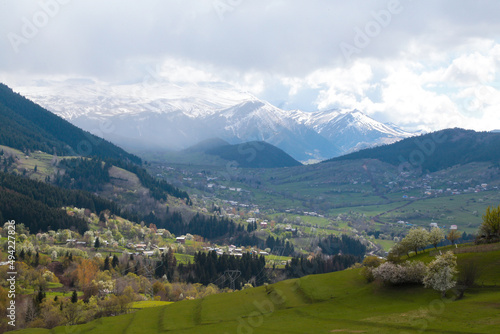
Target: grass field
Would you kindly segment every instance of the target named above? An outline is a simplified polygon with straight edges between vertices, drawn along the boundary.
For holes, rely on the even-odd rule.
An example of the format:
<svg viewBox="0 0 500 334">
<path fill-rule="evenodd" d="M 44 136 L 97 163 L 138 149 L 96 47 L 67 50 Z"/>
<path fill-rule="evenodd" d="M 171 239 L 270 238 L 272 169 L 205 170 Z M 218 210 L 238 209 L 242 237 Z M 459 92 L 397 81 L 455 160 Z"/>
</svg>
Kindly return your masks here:
<svg viewBox="0 0 500 334">
<path fill-rule="evenodd" d="M 42 181 L 45 180 L 46 176 L 50 176 L 56 172 L 56 169 L 53 164 L 54 159 L 60 160 L 70 158 L 76 158 L 74 157 L 67 156 L 56 157 L 56 158 L 52 155 L 42 152 L 36 151 L 31 153 L 30 156 L 26 156 L 23 152 L 6 146 L 0 145 L 0 151 L 4 150 L 5 154 L 15 156 L 17 160 L 16 165 L 16 171 L 20 174 L 22 174 L 22 170 L 26 170 L 30 178 Z M 37 170 L 35 173 L 34 171 L 36 165 Z"/>
<path fill-rule="evenodd" d="M 391 248 L 395 243 L 395 242 L 391 240 L 387 240 L 375 239 L 376 240 L 371 240 L 375 243 L 381 246 L 385 251 L 389 251 Z"/>
<path fill-rule="evenodd" d="M 154 307 L 165 306 L 173 303 L 174 302 L 158 301 L 138 301 L 140 302 L 136 302 L 132 303 L 131 308 L 136 309 L 141 309 Z"/>
<path fill-rule="evenodd" d="M 192 255 L 186 254 L 174 253 L 174 255 L 178 263 L 182 263 L 185 264 L 190 263 L 194 263 L 194 256 Z"/>
<path fill-rule="evenodd" d="M 499 267 L 500 249 L 480 253 L 475 248 L 464 249 L 458 254 L 459 262 L 467 260 L 480 261 L 486 273 L 482 278 L 492 284 L 467 290 L 464 299 L 454 301 L 450 291 L 445 299 L 441 299 L 438 292 L 418 286 L 386 286 L 376 282 L 367 284 L 357 268 L 329 274 L 309 276 L 236 292 L 214 295 L 198 300 L 185 301 L 138 311 L 134 313 L 110 318 L 105 318 L 74 327 L 59 327 L 49 330 L 30 329 L 20 332 L 25 333 L 65 333 L 69 331 L 76 333 L 354 333 L 498 333 L 500 326 L 500 287 L 492 283 L 500 277 Z M 427 251 L 412 259 L 432 259 Z"/>
</svg>

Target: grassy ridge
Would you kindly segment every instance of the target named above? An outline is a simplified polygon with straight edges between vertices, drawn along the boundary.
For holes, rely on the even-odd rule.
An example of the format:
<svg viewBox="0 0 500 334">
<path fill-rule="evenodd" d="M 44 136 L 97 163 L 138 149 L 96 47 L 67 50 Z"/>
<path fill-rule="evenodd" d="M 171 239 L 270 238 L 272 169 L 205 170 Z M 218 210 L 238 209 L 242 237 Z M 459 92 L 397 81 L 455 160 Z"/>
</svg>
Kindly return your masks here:
<svg viewBox="0 0 500 334">
<path fill-rule="evenodd" d="M 468 290 L 463 300 L 441 299 L 438 292 L 418 286 L 390 287 L 375 283 L 367 284 L 356 269 L 327 274 L 310 276 L 237 292 L 209 296 L 203 299 L 179 302 L 165 306 L 143 310 L 117 317 L 100 319 L 93 322 L 75 327 L 75 332 L 82 333 L 265 333 L 330 333 L 335 332 L 404 333 L 496 333 L 500 327 L 499 307 L 500 287 L 492 285 Z M 492 283 L 500 278 L 500 273 L 497 269 L 500 250 L 477 253 L 475 248 L 465 253 L 458 253 L 459 263 L 466 260 L 481 261 L 486 274 L 480 276 Z M 57 327 L 51 331 L 34 329 L 20 331 L 24 333 L 67 333 L 68 327 Z M 429 253 L 424 253 L 413 259 L 430 258 Z"/>
</svg>

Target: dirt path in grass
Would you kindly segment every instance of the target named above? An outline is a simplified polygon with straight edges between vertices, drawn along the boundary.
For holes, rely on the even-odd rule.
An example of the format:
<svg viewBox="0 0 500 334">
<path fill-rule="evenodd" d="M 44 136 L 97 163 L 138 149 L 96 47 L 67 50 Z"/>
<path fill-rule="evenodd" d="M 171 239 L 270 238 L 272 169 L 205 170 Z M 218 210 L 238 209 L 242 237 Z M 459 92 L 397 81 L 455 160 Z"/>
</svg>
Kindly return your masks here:
<svg viewBox="0 0 500 334">
<path fill-rule="evenodd" d="M 403 205 L 389 210 L 379 214 L 373 217 L 373 220 L 378 223 L 385 223 L 379 219 L 382 216 L 389 213 L 399 209 L 403 208 L 412 204 L 417 201 L 419 200 L 415 199 L 408 202 Z"/>
</svg>

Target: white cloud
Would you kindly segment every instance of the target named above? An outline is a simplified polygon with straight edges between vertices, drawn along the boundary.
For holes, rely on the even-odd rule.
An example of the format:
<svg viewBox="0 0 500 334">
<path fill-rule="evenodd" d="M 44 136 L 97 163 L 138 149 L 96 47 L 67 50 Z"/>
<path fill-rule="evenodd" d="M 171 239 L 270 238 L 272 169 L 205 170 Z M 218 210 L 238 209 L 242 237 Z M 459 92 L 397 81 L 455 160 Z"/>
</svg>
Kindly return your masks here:
<svg viewBox="0 0 500 334">
<path fill-rule="evenodd" d="M 306 77 L 305 81 L 309 87 L 319 89 L 319 94 L 315 102 L 319 109 L 336 108 L 358 108 L 358 101 L 362 100 L 367 90 L 374 84 L 370 82 L 373 76 L 372 68 L 367 63 L 356 62 L 351 67 L 347 68 L 320 69 L 312 73 Z"/>
<path fill-rule="evenodd" d="M 454 59 L 451 65 L 446 70 L 444 74 L 443 80 L 457 85 L 466 85 L 475 84 L 483 82 L 488 82 L 494 79 L 496 70 L 494 64 L 494 59 L 475 52 L 474 53 L 460 56 L 459 58 Z"/>
</svg>

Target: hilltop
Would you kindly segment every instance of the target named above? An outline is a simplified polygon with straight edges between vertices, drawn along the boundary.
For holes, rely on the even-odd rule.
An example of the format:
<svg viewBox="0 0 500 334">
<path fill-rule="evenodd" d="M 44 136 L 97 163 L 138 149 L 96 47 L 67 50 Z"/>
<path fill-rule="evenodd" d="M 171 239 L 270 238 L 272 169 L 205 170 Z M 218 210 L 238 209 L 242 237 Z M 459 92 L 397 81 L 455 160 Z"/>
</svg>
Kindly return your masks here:
<svg viewBox="0 0 500 334">
<path fill-rule="evenodd" d="M 216 155 L 223 159 L 234 163 L 238 166 L 244 168 L 276 168 L 300 166 L 302 164 L 294 159 L 282 150 L 268 143 L 260 141 L 255 141 L 246 143 L 231 145 L 225 145 L 212 148 L 205 151 L 207 154 Z"/>
</svg>

